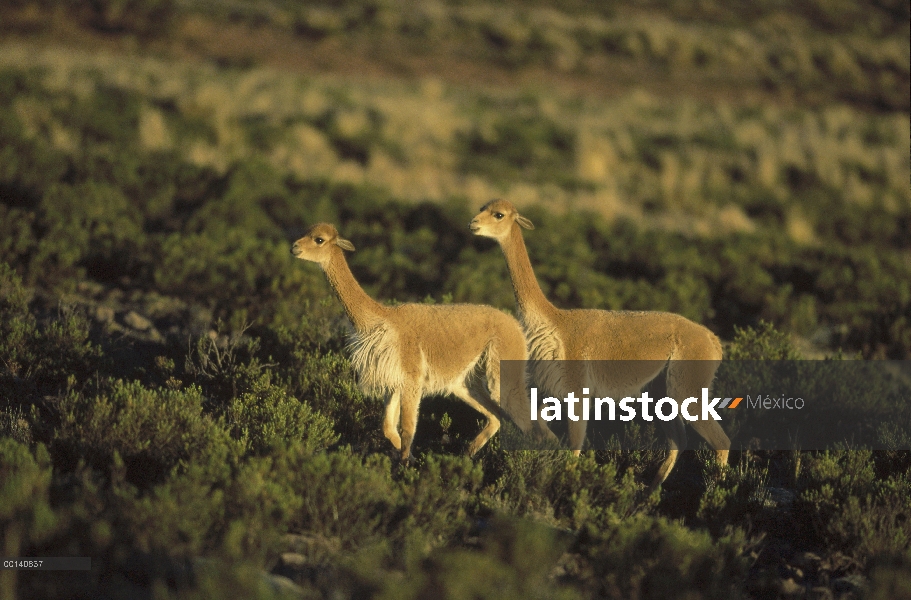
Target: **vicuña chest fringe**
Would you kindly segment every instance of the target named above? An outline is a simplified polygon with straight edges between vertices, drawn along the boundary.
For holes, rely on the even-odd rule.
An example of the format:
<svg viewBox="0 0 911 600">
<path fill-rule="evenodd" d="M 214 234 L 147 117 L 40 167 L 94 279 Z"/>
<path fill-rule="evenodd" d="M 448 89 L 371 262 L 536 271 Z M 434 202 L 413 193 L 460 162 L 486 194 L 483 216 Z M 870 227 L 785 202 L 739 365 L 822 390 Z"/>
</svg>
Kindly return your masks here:
<svg viewBox="0 0 911 600">
<path fill-rule="evenodd" d="M 398 333 L 384 324 L 365 332 L 354 332 L 349 341 L 348 348 L 351 353 L 351 362 L 358 376 L 358 383 L 361 390 L 366 396 L 381 397 L 391 393 L 402 386 L 404 378 L 398 347 Z"/>
</svg>

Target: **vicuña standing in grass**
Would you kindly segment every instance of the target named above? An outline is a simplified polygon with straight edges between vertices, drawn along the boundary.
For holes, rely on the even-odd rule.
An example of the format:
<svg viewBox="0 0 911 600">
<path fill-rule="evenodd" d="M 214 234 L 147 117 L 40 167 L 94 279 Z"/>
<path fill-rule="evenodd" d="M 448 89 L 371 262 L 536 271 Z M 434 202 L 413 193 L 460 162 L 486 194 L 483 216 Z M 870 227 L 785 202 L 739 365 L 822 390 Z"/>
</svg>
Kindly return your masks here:
<svg viewBox="0 0 911 600">
<path fill-rule="evenodd" d="M 410 458 L 421 398 L 433 394 L 453 394 L 488 418 L 487 424 L 470 445 L 468 452 L 473 456 L 500 428 L 500 360 L 526 360 L 526 346 L 521 327 L 515 319 L 492 307 L 460 304 L 454 305 L 403 304 L 396 306 L 384 306 L 367 295 L 355 279 L 344 257 L 343 250 L 354 251 L 352 243 L 340 237 L 334 226 L 322 223 L 314 226 L 292 246 L 292 254 L 298 258 L 319 263 L 354 326 L 354 333 L 350 342 L 351 360 L 363 392 L 369 396 L 386 398 L 383 432 L 406 461 Z M 524 432 L 532 429 L 525 401 L 517 397 L 507 399 L 507 408 L 513 406 L 513 419 Z M 525 386 L 514 389 L 514 394 L 521 395 Z M 479 370 L 483 377 L 474 376 Z M 401 436 L 398 430 L 401 418 Z"/>
<path fill-rule="evenodd" d="M 658 375 L 667 364 L 668 395 L 679 402 L 688 397 L 700 398 L 702 387 L 709 387 L 722 357 L 721 343 L 710 330 L 679 315 L 663 312 L 613 311 L 590 309 L 565 310 L 557 308 L 546 299 L 534 275 L 520 228 L 533 229 L 532 223 L 520 214 L 509 201 L 495 200 L 486 204 L 469 225 L 474 234 L 496 239 L 505 255 L 518 307 L 518 313 L 526 334 L 532 368 L 532 379 L 546 389 L 580 391 L 584 385 L 597 385 L 627 395 L 633 395 Z M 666 479 L 675 464 L 679 451 L 686 448 L 686 433 L 682 417 L 678 416 L 674 421 L 658 421 L 668 438 L 669 455 L 659 469 L 651 487 L 656 488 Z M 689 424 L 715 449 L 718 463 L 727 464 L 730 440 L 715 420 L 697 420 Z M 570 447 L 578 454 L 582 447 L 586 431 L 586 420 L 569 421 Z M 625 361 L 621 363 L 555 363 L 551 361 Z"/>
</svg>

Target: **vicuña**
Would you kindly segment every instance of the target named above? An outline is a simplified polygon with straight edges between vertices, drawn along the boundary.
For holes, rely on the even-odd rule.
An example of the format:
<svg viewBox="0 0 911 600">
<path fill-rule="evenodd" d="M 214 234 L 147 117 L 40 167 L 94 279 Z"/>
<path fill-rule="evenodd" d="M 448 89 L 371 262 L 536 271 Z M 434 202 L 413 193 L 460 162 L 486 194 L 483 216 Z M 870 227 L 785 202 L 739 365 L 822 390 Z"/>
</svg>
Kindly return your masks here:
<svg viewBox="0 0 911 600">
<path fill-rule="evenodd" d="M 534 229 L 534 225 L 506 200 L 495 200 L 486 204 L 469 225 L 474 234 L 496 239 L 504 253 L 511 278 L 520 318 L 528 341 L 532 380 L 544 388 L 557 393 L 567 390 L 580 391 L 584 385 L 614 390 L 618 397 L 635 395 L 667 366 L 668 396 L 680 399 L 699 395 L 702 388 L 709 387 L 722 358 L 722 349 L 718 338 L 706 328 L 679 315 L 662 312 L 616 311 L 590 309 L 565 310 L 555 307 L 544 295 L 535 277 L 524 242 L 521 228 Z M 659 423 L 668 439 L 669 454 L 660 466 L 652 484 L 653 489 L 661 484 L 671 472 L 680 451 L 686 449 L 686 432 L 683 419 Z M 715 420 L 700 420 L 688 423 L 715 449 L 718 463 L 727 464 L 730 440 Z M 576 455 L 581 451 L 586 433 L 586 421 L 569 422 L 569 442 Z M 613 363 L 581 361 L 623 361 Z"/>
<path fill-rule="evenodd" d="M 292 255 L 319 264 L 354 326 L 349 345 L 352 364 L 358 376 L 359 386 L 365 395 L 385 399 L 384 434 L 401 454 L 403 462 L 410 460 L 421 398 L 434 394 L 453 394 L 486 417 L 487 424 L 469 446 L 468 453 L 473 456 L 499 430 L 502 413 L 500 405 L 500 360 L 526 360 L 526 346 L 521 327 L 515 319 L 493 307 L 466 304 L 438 305 L 408 303 L 395 306 L 384 306 L 369 296 L 356 281 L 347 264 L 343 250 L 354 251 L 353 243 L 340 237 L 334 225 L 322 223 L 314 226 L 292 246 Z M 505 405 L 514 422 L 525 432 L 533 429 L 523 397 L 524 386 L 515 386 Z"/>
</svg>

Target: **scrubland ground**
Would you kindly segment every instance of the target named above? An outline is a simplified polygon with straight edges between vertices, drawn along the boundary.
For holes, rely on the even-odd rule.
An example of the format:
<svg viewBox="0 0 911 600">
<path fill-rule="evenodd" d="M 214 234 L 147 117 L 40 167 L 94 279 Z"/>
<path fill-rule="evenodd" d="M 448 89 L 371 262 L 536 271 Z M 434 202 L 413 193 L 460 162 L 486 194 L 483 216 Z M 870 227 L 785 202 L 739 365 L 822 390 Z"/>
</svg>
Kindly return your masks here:
<svg viewBox="0 0 911 600">
<path fill-rule="evenodd" d="M 330 597 L 335 598 L 891 598 L 911 595 L 911 456 L 907 439 L 893 438 L 890 452 L 851 447 L 825 452 L 733 452 L 731 469 L 719 473 L 703 450 L 685 455 L 659 495 L 645 492 L 664 449 L 657 435 L 647 452 L 587 452 L 577 461 L 561 452 L 506 452 L 495 438 L 475 461 L 462 457 L 480 416 L 450 399 L 428 399 L 421 412 L 414 467 L 396 465 L 380 432 L 381 401 L 361 396 L 346 358 L 343 314 L 316 267 L 291 259 L 288 244 L 314 221 L 332 221 L 359 249 L 348 258 L 368 292 L 389 301 L 480 302 L 515 309 L 500 251 L 466 229 L 472 214 L 491 197 L 510 198 L 539 227 L 525 237 L 544 292 L 559 306 L 674 311 L 705 324 L 725 340 L 727 357 L 911 359 L 911 191 L 908 3 L 777 2 L 585 4 L 375 1 L 300 6 L 289 2 L 17 2 L 0 9 L 0 529 L 5 556 L 92 556 L 92 572 L 0 573 L 0 592 L 24 598 Z"/>
</svg>

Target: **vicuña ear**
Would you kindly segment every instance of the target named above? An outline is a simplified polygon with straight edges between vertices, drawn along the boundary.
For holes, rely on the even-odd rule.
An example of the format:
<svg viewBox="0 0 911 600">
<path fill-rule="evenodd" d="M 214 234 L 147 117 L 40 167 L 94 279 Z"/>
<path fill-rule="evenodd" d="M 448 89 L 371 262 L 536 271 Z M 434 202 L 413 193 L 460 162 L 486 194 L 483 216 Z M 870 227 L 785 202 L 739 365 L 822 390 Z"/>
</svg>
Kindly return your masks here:
<svg viewBox="0 0 911 600">
<path fill-rule="evenodd" d="M 355 249 L 354 245 L 349 241 L 342 238 L 338 237 L 335 243 L 340 247 L 345 250 L 354 251 Z"/>
<path fill-rule="evenodd" d="M 522 227 L 529 230 L 533 230 L 535 228 L 532 222 L 527 218 L 518 214 L 515 221 Z"/>
</svg>

